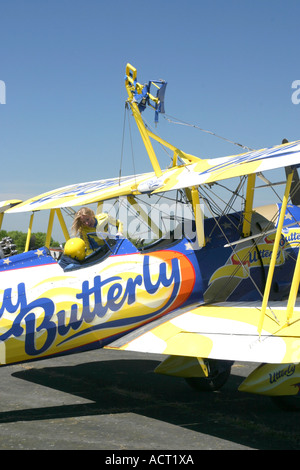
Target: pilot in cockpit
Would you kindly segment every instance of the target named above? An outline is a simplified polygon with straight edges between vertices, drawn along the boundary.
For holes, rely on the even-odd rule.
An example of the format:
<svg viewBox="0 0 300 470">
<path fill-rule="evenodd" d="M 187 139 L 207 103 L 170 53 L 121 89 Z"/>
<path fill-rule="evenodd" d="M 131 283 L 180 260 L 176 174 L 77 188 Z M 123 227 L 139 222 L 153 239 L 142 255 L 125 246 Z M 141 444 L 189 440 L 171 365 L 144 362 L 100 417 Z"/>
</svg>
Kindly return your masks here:
<svg viewBox="0 0 300 470">
<path fill-rule="evenodd" d="M 76 214 L 72 226 L 72 230 L 75 236 L 79 236 L 80 238 L 84 240 L 86 249 L 86 255 L 92 254 L 94 248 L 103 246 L 104 242 L 103 238 L 97 236 L 97 232 L 108 233 L 109 228 L 109 224 L 116 226 L 118 231 L 117 235 L 122 235 L 123 229 L 123 225 L 121 221 L 112 217 L 107 213 L 100 213 L 96 215 L 93 210 L 87 207 L 82 207 Z"/>
</svg>

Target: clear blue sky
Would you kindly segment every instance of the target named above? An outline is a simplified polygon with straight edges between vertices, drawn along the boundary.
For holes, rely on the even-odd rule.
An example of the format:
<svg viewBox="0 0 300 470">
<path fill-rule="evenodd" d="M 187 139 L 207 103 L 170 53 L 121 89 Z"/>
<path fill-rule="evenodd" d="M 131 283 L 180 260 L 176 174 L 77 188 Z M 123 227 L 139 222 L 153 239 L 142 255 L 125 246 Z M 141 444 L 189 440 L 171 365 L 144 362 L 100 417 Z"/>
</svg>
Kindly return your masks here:
<svg viewBox="0 0 300 470">
<path fill-rule="evenodd" d="M 1 175 L 0 200 L 10 197 L 24 198 L 71 183 L 99 179 L 118 175 L 120 164 L 125 100 L 127 96 L 124 84 L 125 66 L 128 61 L 137 68 L 139 82 L 162 78 L 168 81 L 165 107 L 168 114 L 253 148 L 261 148 L 279 144 L 284 136 L 290 141 L 300 139 L 300 106 L 292 103 L 292 83 L 300 78 L 299 55 L 299 34 L 300 0 L 164 0 L 152 3 L 140 0 L 2 0 L 0 7 L 0 79 L 6 84 L 6 104 L 0 104 L 0 147 L 2 168 Z M 157 129 L 160 135 L 184 150 L 200 157 L 215 157 L 240 153 L 239 148 L 193 129 L 172 125 L 162 118 Z M 138 147 L 134 169 L 139 172 L 151 170 Z M 123 158 L 122 174 L 134 174 L 129 147 Z M 149 111 L 145 116 L 150 123 L 155 116 Z"/>
</svg>

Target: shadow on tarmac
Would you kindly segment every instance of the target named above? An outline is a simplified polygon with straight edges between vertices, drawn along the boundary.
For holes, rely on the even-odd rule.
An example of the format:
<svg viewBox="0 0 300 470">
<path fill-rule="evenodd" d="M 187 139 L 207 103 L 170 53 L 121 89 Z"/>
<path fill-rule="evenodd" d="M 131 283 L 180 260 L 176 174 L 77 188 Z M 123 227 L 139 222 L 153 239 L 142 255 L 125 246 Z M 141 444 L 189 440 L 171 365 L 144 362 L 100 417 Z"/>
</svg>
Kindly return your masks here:
<svg viewBox="0 0 300 470">
<path fill-rule="evenodd" d="M 53 367 L 33 368 L 12 373 L 13 377 L 90 400 L 90 403 L 54 406 L 7 411 L 0 413 L 0 423 L 10 423 L 20 421 L 27 421 L 126 413 L 133 413 L 169 423 L 196 432 L 203 433 L 243 445 L 255 449 L 300 449 L 299 426 L 299 413 L 286 413 L 277 408 L 268 397 L 240 393 L 236 390 L 244 378 L 233 373 L 227 383 L 219 392 L 209 393 L 198 393 L 189 388 L 184 379 L 164 376 L 153 373 L 158 361 L 127 359 L 98 361 L 82 364 Z"/>
</svg>

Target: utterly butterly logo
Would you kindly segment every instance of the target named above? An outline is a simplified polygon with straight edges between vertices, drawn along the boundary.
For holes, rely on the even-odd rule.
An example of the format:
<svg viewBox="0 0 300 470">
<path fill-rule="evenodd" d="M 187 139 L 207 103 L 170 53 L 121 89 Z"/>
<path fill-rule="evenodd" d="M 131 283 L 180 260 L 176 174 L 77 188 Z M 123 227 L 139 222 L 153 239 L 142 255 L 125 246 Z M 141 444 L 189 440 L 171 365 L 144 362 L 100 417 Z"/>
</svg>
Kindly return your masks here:
<svg viewBox="0 0 300 470">
<path fill-rule="evenodd" d="M 263 242 L 258 244 L 257 247 L 249 246 L 236 250 L 228 259 L 226 263 L 215 271 L 212 275 L 209 281 L 209 284 L 218 279 L 224 277 L 231 277 L 233 276 L 237 278 L 244 279 L 248 277 L 250 268 L 261 267 L 261 265 L 268 266 L 271 260 L 273 244 L 274 244 L 274 236 L 267 237 L 264 237 Z M 285 261 L 283 250 L 284 239 L 280 244 L 276 259 L 276 265 L 282 265 Z"/>
<path fill-rule="evenodd" d="M 178 253 L 170 251 L 163 251 L 148 255 L 113 256 L 106 262 L 100 264 L 101 270 L 87 279 L 86 273 L 84 279 L 68 275 L 64 280 L 60 278 L 42 281 L 34 287 L 24 282 L 19 282 L 15 293 L 10 287 L 4 290 L 2 304 L 0 310 L 0 341 L 10 342 L 19 338 L 24 342 L 25 355 L 36 356 L 54 352 L 87 343 L 82 337 L 93 334 L 93 340 L 103 339 L 108 334 L 103 331 L 111 328 L 109 336 L 115 333 L 115 330 L 124 331 L 181 305 L 189 298 L 195 283 L 195 275 L 193 267 L 188 258 Z M 183 281 L 182 272 L 186 273 Z"/>
<path fill-rule="evenodd" d="M 283 368 L 279 370 L 274 371 L 271 373 L 269 373 L 269 380 L 270 384 L 272 384 L 282 379 L 283 378 L 292 376 L 295 372 L 295 364 L 290 364 L 285 368 Z"/>
</svg>

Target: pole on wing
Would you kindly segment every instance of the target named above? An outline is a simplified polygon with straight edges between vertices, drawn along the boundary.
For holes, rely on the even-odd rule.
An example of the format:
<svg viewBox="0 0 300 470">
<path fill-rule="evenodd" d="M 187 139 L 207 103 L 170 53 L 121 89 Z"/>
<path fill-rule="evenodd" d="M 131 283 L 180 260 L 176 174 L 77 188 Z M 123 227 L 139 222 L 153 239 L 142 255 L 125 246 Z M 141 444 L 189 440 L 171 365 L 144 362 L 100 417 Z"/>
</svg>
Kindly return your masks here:
<svg viewBox="0 0 300 470">
<path fill-rule="evenodd" d="M 125 84 L 129 97 L 128 101 L 130 106 L 138 128 L 145 146 L 155 173 L 156 177 L 160 177 L 162 174 L 162 172 L 155 153 L 150 140 L 149 136 L 144 124 L 139 108 L 137 101 L 137 97 L 139 96 L 146 99 L 147 92 L 145 91 L 143 86 L 136 81 L 137 76 L 137 72 L 135 68 L 129 64 L 127 64 L 126 69 L 126 77 Z M 159 100 L 151 95 L 151 99 L 158 102 Z"/>
</svg>

